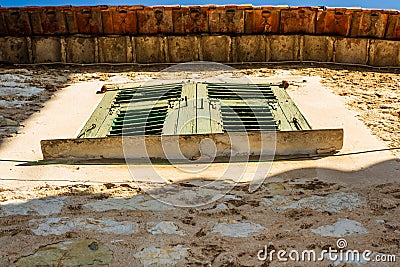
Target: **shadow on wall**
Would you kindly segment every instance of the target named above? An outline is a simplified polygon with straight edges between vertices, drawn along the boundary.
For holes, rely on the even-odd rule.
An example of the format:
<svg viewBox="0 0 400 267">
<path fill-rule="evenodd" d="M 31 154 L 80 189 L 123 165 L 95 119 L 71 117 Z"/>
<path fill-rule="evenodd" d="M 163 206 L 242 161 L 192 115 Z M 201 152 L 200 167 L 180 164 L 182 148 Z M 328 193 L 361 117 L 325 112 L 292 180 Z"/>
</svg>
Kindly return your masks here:
<svg viewBox="0 0 400 267">
<path fill-rule="evenodd" d="M 0 113 L 6 119 L 11 121 L 13 125 L 2 125 L 0 120 L 0 145 L 3 143 L 2 138 L 9 136 L 19 130 L 29 116 L 39 111 L 51 96 L 58 90 L 72 83 L 88 81 L 103 81 L 108 82 L 110 77 L 114 75 L 126 76 L 134 81 L 138 75 L 144 74 L 153 75 L 172 65 L 172 64 L 161 65 L 156 63 L 154 66 L 141 66 L 137 65 L 125 66 L 72 66 L 68 65 L 58 66 L 27 66 L 20 68 L 5 66 L 0 70 L 0 90 L 4 89 L 0 95 Z M 261 74 L 265 77 L 274 74 L 273 70 L 300 70 L 305 68 L 312 69 L 326 68 L 328 70 L 347 70 L 360 72 L 381 73 L 400 73 L 399 69 L 382 69 L 352 66 L 343 66 L 328 64 L 296 63 L 269 64 L 265 63 L 252 64 L 232 64 L 231 66 L 247 74 L 251 74 L 263 68 L 260 72 L 265 72 L 265 68 L 272 71 Z M 13 85 L 12 89 L 9 84 Z"/>
<path fill-rule="evenodd" d="M 359 171 L 345 172 L 328 169 L 298 169 L 272 176 L 254 193 L 248 193 L 248 185 L 242 183 L 236 185 L 233 189 L 218 196 L 214 202 L 201 207 L 181 208 L 163 203 L 152 197 L 169 195 L 176 199 L 182 197 L 191 190 L 195 190 L 200 180 L 189 180 L 174 184 L 164 185 L 148 190 L 150 196 L 146 194 L 136 185 L 129 183 L 118 184 L 108 183 L 95 185 L 77 184 L 66 186 L 43 186 L 35 191 L 53 196 L 8 200 L 0 203 L 0 243 L 3 255 L 1 263 L 8 264 L 15 263 L 19 266 L 38 266 L 45 263 L 51 265 L 52 261 L 68 263 L 72 260 L 76 265 L 109 264 L 126 260 L 142 262 L 143 256 L 139 251 L 145 251 L 152 247 L 167 247 L 170 252 L 158 251 L 150 255 L 152 259 L 160 257 L 164 260 L 189 260 L 189 253 L 182 257 L 176 255 L 170 259 L 169 254 L 181 247 L 195 250 L 199 247 L 208 247 L 215 242 L 240 252 L 247 253 L 239 239 L 231 240 L 228 235 L 235 235 L 241 227 L 247 228 L 237 237 L 248 237 L 254 246 L 264 247 L 265 239 L 276 244 L 287 244 L 301 233 L 307 235 L 304 231 L 317 225 L 345 217 L 362 221 L 367 224 L 372 236 L 375 230 L 382 235 L 374 241 L 377 249 L 387 246 L 391 234 L 383 232 L 380 225 L 369 223 L 374 218 L 380 218 L 389 212 L 393 216 L 400 216 L 396 212 L 400 205 L 399 196 L 400 162 L 393 160 L 382 162 Z M 369 235 L 361 237 L 357 235 L 354 240 L 355 244 L 370 245 Z M 325 238 L 317 247 L 336 242 L 335 238 Z M 215 188 L 222 188 L 214 184 L 209 193 L 216 194 Z M 204 254 L 205 258 L 213 258 L 217 256 Z M 312 235 L 308 237 L 315 241 L 317 237 Z M 2 195 L 7 195 L 7 191 L 3 188 Z M 281 229 L 289 229 L 291 232 L 282 232 Z M 304 240 L 298 244 L 312 241 Z M 221 239 L 220 234 L 226 237 Z M 162 237 L 162 243 L 158 237 Z"/>
<path fill-rule="evenodd" d="M 91 199 L 103 200 L 113 198 L 114 194 L 118 195 L 119 191 L 114 192 L 117 187 L 125 192 L 129 192 L 135 197 L 145 197 L 146 201 L 154 198 L 150 197 L 161 188 L 168 188 L 163 192 L 167 193 L 171 185 L 171 189 L 169 193 L 174 194 L 178 197 L 182 192 L 175 190 L 180 186 L 192 188 L 194 189 L 199 186 L 199 182 L 203 180 L 206 182 L 212 181 L 206 178 L 193 179 L 165 184 L 166 183 L 156 183 L 149 185 L 142 182 L 135 182 L 132 178 L 132 182 L 105 182 L 97 181 L 92 184 L 76 184 L 76 181 L 70 185 L 64 186 L 54 186 L 49 194 L 52 196 L 41 198 L 34 198 L 26 200 L 18 199 L 2 202 L 0 206 L 0 217 L 12 215 L 35 215 L 46 216 L 60 213 L 66 209 L 65 204 L 67 199 L 71 197 L 76 197 L 79 199 L 87 196 Z M 234 192 L 238 190 L 250 195 L 255 195 L 268 193 L 265 190 L 269 183 L 282 183 L 288 186 L 297 186 L 301 188 L 303 183 L 318 181 L 317 184 L 326 185 L 335 185 L 343 186 L 349 189 L 365 189 L 369 187 L 375 187 L 379 188 L 382 185 L 399 183 L 400 171 L 400 159 L 394 159 L 375 164 L 363 169 L 354 171 L 346 171 L 324 168 L 300 168 L 268 176 L 260 188 L 253 193 L 248 193 L 248 183 L 218 180 L 217 182 L 230 184 L 235 183 Z M 125 203 L 127 198 L 121 199 L 117 196 L 113 202 Z M 49 185 L 35 188 L 36 192 L 53 186 Z M 102 163 L 86 163 L 90 165 L 96 165 L 101 169 Z M 43 182 L 57 182 L 57 180 L 45 179 L 44 177 Z M 20 168 L 33 165 L 19 164 Z M 7 189 L 4 188 L 0 191 L 7 195 Z M 68 164 L 76 166 L 81 165 L 86 165 L 84 162 L 80 164 Z M 290 194 L 290 191 L 281 191 L 285 194 Z M 113 210 L 112 205 L 106 210 Z M 144 165 L 149 165 L 149 168 L 157 163 Z M 55 164 L 54 165 L 64 166 L 65 164 Z M 135 206 L 128 209 L 135 210 Z M 294 161 L 282 161 L 288 163 Z M 231 192 L 223 192 L 227 195 Z M 96 184 L 100 184 L 97 189 Z M 145 190 L 141 190 L 141 185 Z M 52 200 L 47 203 L 47 199 Z M 346 160 L 345 156 L 342 160 Z M 311 190 L 315 189 L 310 187 Z"/>
</svg>

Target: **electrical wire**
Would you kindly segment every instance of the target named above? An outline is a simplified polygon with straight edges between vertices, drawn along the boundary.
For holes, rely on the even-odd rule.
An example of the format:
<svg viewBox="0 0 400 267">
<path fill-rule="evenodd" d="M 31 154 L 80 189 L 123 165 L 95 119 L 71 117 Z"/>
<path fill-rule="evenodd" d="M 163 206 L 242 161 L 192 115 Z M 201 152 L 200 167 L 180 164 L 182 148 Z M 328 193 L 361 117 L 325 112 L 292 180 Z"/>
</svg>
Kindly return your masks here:
<svg viewBox="0 0 400 267">
<path fill-rule="evenodd" d="M 362 154 L 379 152 L 388 151 L 400 150 L 400 147 L 394 147 L 392 148 L 385 148 L 381 149 L 367 150 L 351 152 L 336 154 L 320 154 L 302 155 L 291 157 L 283 157 L 274 158 L 273 162 L 274 161 L 281 161 L 301 159 L 310 159 L 330 157 L 337 157 L 355 155 Z M 65 165 L 110 165 L 110 163 L 89 163 L 91 164 L 77 162 L 71 163 L 60 161 L 38 161 L 40 160 L 34 161 L 24 160 L 4 159 L 0 159 L 0 162 L 6 162 L 27 163 L 37 165 L 55 165 L 53 164 Z M 155 165 L 163 165 L 163 162 L 156 162 Z M 183 164 L 187 162 L 174 162 L 174 164 Z M 260 160 L 249 160 L 249 162 L 256 162 Z M 115 164 L 121 165 L 121 163 L 112 163 Z M 171 165 L 168 162 L 167 165 Z"/>
<path fill-rule="evenodd" d="M 300 156 L 289 158 L 283 158 L 282 160 L 301 159 L 311 159 L 315 158 L 332 157 L 337 157 L 355 155 L 362 154 L 379 152 L 388 151 L 400 150 L 400 147 L 396 147 L 392 148 L 387 148 L 381 149 L 367 150 L 361 151 L 351 152 L 336 154 L 318 154 L 312 155 Z"/>
</svg>

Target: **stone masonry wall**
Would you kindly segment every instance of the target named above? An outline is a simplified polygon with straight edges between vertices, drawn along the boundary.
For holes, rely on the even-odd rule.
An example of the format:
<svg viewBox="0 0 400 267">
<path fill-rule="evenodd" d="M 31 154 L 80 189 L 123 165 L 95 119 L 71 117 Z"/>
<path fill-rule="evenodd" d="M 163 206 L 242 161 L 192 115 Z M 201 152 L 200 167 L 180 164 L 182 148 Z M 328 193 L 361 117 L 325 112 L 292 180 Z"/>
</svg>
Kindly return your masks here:
<svg viewBox="0 0 400 267">
<path fill-rule="evenodd" d="M 197 60 L 231 62 L 312 61 L 364 64 L 375 66 L 400 66 L 400 12 L 393 10 L 376 10 L 312 7 L 254 7 L 250 5 L 233 6 L 213 6 L 171 6 L 149 7 L 140 6 L 44 7 L 0 8 L 0 61 L 7 63 L 173 63 Z"/>
</svg>

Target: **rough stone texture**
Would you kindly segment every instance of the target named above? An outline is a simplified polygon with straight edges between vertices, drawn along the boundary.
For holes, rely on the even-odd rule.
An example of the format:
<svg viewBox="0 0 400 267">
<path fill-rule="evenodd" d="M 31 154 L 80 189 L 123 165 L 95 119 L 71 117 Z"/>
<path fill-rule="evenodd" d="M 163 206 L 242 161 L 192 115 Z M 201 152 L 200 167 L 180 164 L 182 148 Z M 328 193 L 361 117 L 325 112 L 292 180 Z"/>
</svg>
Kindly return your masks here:
<svg viewBox="0 0 400 267">
<path fill-rule="evenodd" d="M 0 127 L 7 126 L 18 126 L 19 124 L 18 122 L 7 118 L 4 118 L 4 116 L 0 115 Z"/>
<path fill-rule="evenodd" d="M 200 60 L 204 61 L 225 62 L 231 62 L 231 38 L 228 36 L 222 35 L 220 36 L 202 36 L 200 40 L 201 48 L 201 53 Z"/>
<path fill-rule="evenodd" d="M 218 233 L 222 236 L 237 237 L 248 237 L 254 234 L 263 230 L 265 231 L 265 228 L 258 224 L 256 224 L 252 222 L 232 222 L 228 223 L 220 223 L 214 226 L 211 232 L 212 233 Z"/>
<path fill-rule="evenodd" d="M 219 198 L 223 197 L 225 199 L 240 200 L 242 199 L 242 197 L 235 195 L 231 194 L 227 194 L 225 195 L 218 195 L 218 199 Z"/>
<path fill-rule="evenodd" d="M 240 260 L 235 254 L 234 256 L 234 252 L 221 252 L 214 260 L 212 266 L 215 267 L 225 267 L 230 266 L 234 267 L 243 266 L 243 264 L 241 264 Z"/>
<path fill-rule="evenodd" d="M 263 205 L 270 208 L 276 209 L 282 206 L 284 206 L 290 203 L 290 199 L 288 197 L 280 195 L 275 195 L 274 197 L 270 198 L 263 198 L 261 202 L 260 201 L 260 205 Z"/>
<path fill-rule="evenodd" d="M 351 193 L 337 192 L 339 193 L 330 194 L 326 196 L 314 196 L 303 198 L 297 201 L 293 202 L 289 198 L 282 196 L 278 195 L 271 198 L 262 198 L 261 204 L 268 206 L 279 212 L 283 212 L 289 210 L 295 209 L 310 208 L 314 210 L 335 213 L 341 212 L 345 210 L 353 210 L 365 204 L 364 200 L 356 194 Z"/>
<path fill-rule="evenodd" d="M 84 239 L 82 240 L 71 240 L 45 246 L 40 248 L 32 255 L 20 258 L 16 263 L 16 266 L 21 267 L 25 266 L 29 267 L 36 266 L 76 266 L 99 265 L 109 265 L 113 257 L 112 251 L 105 245 L 93 239 Z"/>
<path fill-rule="evenodd" d="M 363 39 L 337 38 L 335 45 L 335 57 L 334 61 L 336 62 L 345 63 L 366 64 L 368 60 L 368 45 L 369 39 Z"/>
<path fill-rule="evenodd" d="M 131 41 L 130 37 L 124 36 L 118 37 L 99 37 L 99 57 L 100 57 L 99 61 L 103 63 L 104 62 L 116 63 L 121 62 L 132 62 L 132 48 Z"/>
<path fill-rule="evenodd" d="M 37 235 L 45 236 L 52 235 L 61 235 L 71 231 L 78 230 L 86 230 L 90 231 L 93 230 L 101 233 L 112 234 L 132 234 L 136 232 L 134 223 L 129 222 L 125 221 L 119 222 L 109 219 L 78 218 L 60 217 L 56 218 L 36 219 L 28 221 L 31 228 L 38 227 L 31 231 Z"/>
<path fill-rule="evenodd" d="M 148 228 L 148 232 L 154 235 L 162 234 L 177 235 L 185 236 L 187 234 L 183 231 L 179 230 L 178 226 L 173 222 L 171 221 L 162 221 L 158 223 L 149 223 L 148 226 L 152 226 L 149 230 Z"/>
<path fill-rule="evenodd" d="M 51 215 L 60 213 L 61 209 L 63 208 L 66 197 L 48 197 L 50 198 L 34 199 L 26 199 L 22 200 L 18 199 L 0 202 L 0 216 L 19 215 L 28 215 L 35 214 L 43 216 Z"/>
<path fill-rule="evenodd" d="M 134 253 L 135 258 L 139 259 L 141 263 L 145 266 L 174 266 L 179 263 L 182 263 L 188 253 L 188 248 L 186 248 L 181 245 L 178 245 L 171 248 L 158 248 L 154 246 L 148 247 L 143 249 L 135 254 Z"/>
<path fill-rule="evenodd" d="M 194 36 L 178 36 L 174 37 L 167 37 L 168 44 L 168 48 L 169 62 L 173 62 L 175 63 L 195 61 L 199 60 L 199 45 L 198 37 Z"/>
<path fill-rule="evenodd" d="M 233 49 L 234 56 L 233 58 L 235 62 L 265 62 L 266 58 L 266 45 L 265 36 L 261 35 L 256 35 L 252 36 L 248 36 L 234 37 L 234 43 L 236 49 Z"/>
<path fill-rule="evenodd" d="M 221 204 L 217 204 L 215 208 L 208 211 L 213 212 L 217 212 L 225 210 L 227 210 L 230 208 L 224 203 L 219 203 Z"/>
<path fill-rule="evenodd" d="M 3 37 L 5 38 L 0 38 L 0 62 L 23 63 L 29 63 L 30 61 L 28 47 L 28 43 L 27 38 L 9 37 Z"/>
<path fill-rule="evenodd" d="M 174 209 L 172 206 L 163 203 L 157 200 L 152 199 L 148 200 L 143 196 L 137 196 L 129 199 L 109 198 L 111 199 L 100 200 L 88 203 L 84 205 L 86 208 L 96 211 L 121 210 L 135 210 L 158 211 L 166 211 Z"/>
<path fill-rule="evenodd" d="M 60 38 L 54 37 L 44 37 L 42 38 L 33 38 L 32 42 L 33 48 L 33 62 L 36 63 L 62 62 L 61 53 L 61 42 Z"/>
<path fill-rule="evenodd" d="M 400 41 L 391 41 L 375 40 L 371 40 L 369 64 L 375 66 L 400 66 Z"/>
<path fill-rule="evenodd" d="M 165 37 L 147 36 L 140 37 L 133 37 L 133 41 L 135 45 L 136 57 L 135 59 L 137 63 L 157 63 L 155 62 L 161 63 L 166 62 L 165 51 L 164 46 L 165 48 Z"/>
<path fill-rule="evenodd" d="M 355 234 L 364 234 L 368 233 L 367 229 L 359 222 L 347 219 L 339 219 L 335 224 L 331 225 L 322 226 L 315 229 L 311 229 L 311 232 L 318 234 L 322 236 L 336 237 L 340 237 L 349 236 Z"/>
<path fill-rule="evenodd" d="M 9 216 L 1 219 L 1 247 L 0 258 L 6 258 L 11 262 L 3 266 L 11 266 L 14 261 L 20 257 L 32 254 L 41 246 L 71 238 L 89 236 L 103 242 L 111 247 L 115 256 L 111 266 L 141 266 L 139 260 L 133 258 L 133 254 L 145 247 L 169 248 L 179 244 L 191 249 L 184 266 L 196 264 L 202 266 L 214 265 L 217 260 L 234 264 L 234 260 L 225 261 L 222 256 L 216 256 L 223 251 L 239 258 L 241 265 L 254 266 L 264 264 L 257 261 L 256 252 L 271 242 L 276 249 L 290 249 L 319 248 L 334 245 L 337 238 L 324 237 L 312 233 L 309 229 L 335 224 L 338 218 L 346 218 L 362 222 L 370 234 L 349 236 L 349 249 L 368 249 L 390 253 L 398 253 L 396 234 L 400 221 L 399 204 L 399 186 L 397 173 L 398 163 L 395 161 L 381 162 L 388 155 L 382 153 L 364 155 L 356 155 L 346 159 L 334 157 L 316 161 L 299 161 L 281 162 L 287 172 L 279 172 L 279 168 L 271 173 L 272 177 L 257 191 L 250 195 L 247 183 L 241 183 L 230 191 L 232 200 L 241 197 L 240 201 L 226 200 L 230 210 L 210 215 L 207 210 L 189 209 L 178 209 L 168 212 L 153 212 L 114 210 L 96 213 L 81 207 L 86 203 L 106 198 L 126 198 L 149 191 L 147 187 L 143 190 L 138 190 L 143 185 L 132 182 L 122 185 L 125 170 L 118 171 L 114 166 L 103 166 L 86 169 L 83 165 L 65 166 L 72 174 L 66 176 L 64 171 L 60 170 L 59 176 L 54 172 L 62 166 L 46 166 L 47 172 L 51 179 L 83 179 L 63 186 L 58 182 L 46 185 L 49 181 L 40 182 L 40 188 L 33 188 L 31 183 L 26 185 L 33 189 L 26 192 L 2 187 L 0 194 L 3 200 L 26 196 L 40 198 L 50 195 L 70 195 L 61 214 L 53 217 L 87 216 L 100 219 L 109 218 L 120 221 L 135 221 L 141 231 L 132 235 L 114 236 L 93 231 L 78 230 L 59 236 L 38 236 L 31 232 L 27 226 L 27 220 L 39 218 L 35 215 L 29 216 Z M 276 77 L 276 83 L 288 78 L 291 85 L 288 92 L 295 95 L 311 94 L 319 99 L 312 88 L 316 86 L 324 92 L 332 90 L 335 94 L 348 93 L 356 103 L 360 101 L 360 109 L 371 110 L 372 105 L 366 105 L 367 101 L 372 103 L 379 109 L 380 105 L 394 106 L 387 102 L 379 102 L 391 97 L 397 101 L 399 76 L 397 71 L 381 71 L 377 69 L 315 66 L 308 64 L 286 64 L 279 66 L 244 66 L 237 71 L 223 74 L 250 73 L 251 77 Z M 159 66 L 147 67 L 120 66 L 116 67 L 100 66 L 62 68 L 53 66 L 44 72 L 42 66 L 28 66 L 23 68 L 5 69 L 3 75 L 32 76 L 36 79 L 43 79 L 47 83 L 46 78 L 69 77 L 68 84 L 84 81 L 115 81 L 124 76 L 134 82 L 141 82 L 147 79 L 162 77 L 157 74 Z M 258 205 L 261 198 L 284 193 L 291 201 L 312 195 L 326 196 L 339 190 L 368 197 L 368 205 L 351 212 L 336 214 L 314 211 L 308 208 L 279 213 Z M 208 234 L 214 225 L 227 219 L 240 221 L 245 219 L 267 227 L 268 231 L 256 236 L 245 238 L 223 237 L 218 234 Z M 152 235 L 147 232 L 147 222 L 158 222 L 162 220 L 173 221 L 188 233 L 187 238 L 176 235 Z M 16 171 L 22 169 L 27 176 L 32 168 L 41 169 L 45 166 L 28 167 L 16 166 L 21 163 L 14 163 L 12 168 Z M 375 163 L 360 169 L 356 166 L 364 156 Z M 96 184 L 87 183 L 89 178 L 83 173 L 97 175 Z M 198 183 L 190 179 L 184 187 L 195 189 Z M 387 223 L 380 225 L 375 224 L 375 219 L 385 219 Z M 22 79 L 33 86 L 41 86 L 34 81 Z M 17 188 L 21 183 L 11 181 L 10 185 Z M 97 89 L 93 87 L 87 95 L 91 97 Z M 320 79 L 328 88 L 317 86 Z M 178 177 L 168 175 L 177 184 Z M 323 169 L 329 166 L 337 166 L 337 169 Z M 380 118 L 374 121 L 390 122 Z M 107 167 L 111 175 L 105 174 Z M 270 265 L 280 265 L 276 261 Z M 221 198 L 217 203 L 225 201 Z M 199 79 L 204 76 L 194 76 Z M 70 91 L 66 89 L 62 93 Z"/>
<path fill-rule="evenodd" d="M 96 57 L 96 42 L 97 42 L 96 38 L 90 37 L 67 37 L 66 40 L 66 61 L 69 63 L 95 63 L 98 61 Z"/>
<path fill-rule="evenodd" d="M 307 35 L 302 38 L 304 38 L 304 42 L 302 54 L 304 59 L 302 60 L 309 61 L 329 62 L 333 60 L 333 45 L 334 41 L 332 37 L 318 36 L 307 36 Z"/>
<path fill-rule="evenodd" d="M 269 46 L 267 49 L 268 56 L 267 57 L 267 61 L 297 61 L 299 56 L 299 37 L 294 35 L 286 36 L 281 36 L 275 35 L 277 36 L 268 36 L 267 39 L 269 42 Z"/>
</svg>

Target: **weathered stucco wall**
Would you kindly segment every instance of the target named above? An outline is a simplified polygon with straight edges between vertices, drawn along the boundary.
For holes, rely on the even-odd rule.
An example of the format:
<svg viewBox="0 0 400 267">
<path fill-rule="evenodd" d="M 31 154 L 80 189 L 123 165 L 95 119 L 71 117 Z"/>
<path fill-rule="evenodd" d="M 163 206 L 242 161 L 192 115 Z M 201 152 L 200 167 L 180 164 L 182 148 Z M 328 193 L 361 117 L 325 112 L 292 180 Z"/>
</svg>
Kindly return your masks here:
<svg viewBox="0 0 400 267">
<path fill-rule="evenodd" d="M 250 5 L 240 6 L 191 6 L 145 7 L 141 6 L 49 7 L 0 8 L 0 61 L 10 63 L 45 63 L 49 62 L 66 63 L 170 63 L 203 60 L 227 62 L 318 61 L 363 64 L 375 66 L 400 66 L 400 12 L 391 10 L 336 9 L 311 7 L 254 7 Z"/>
</svg>

